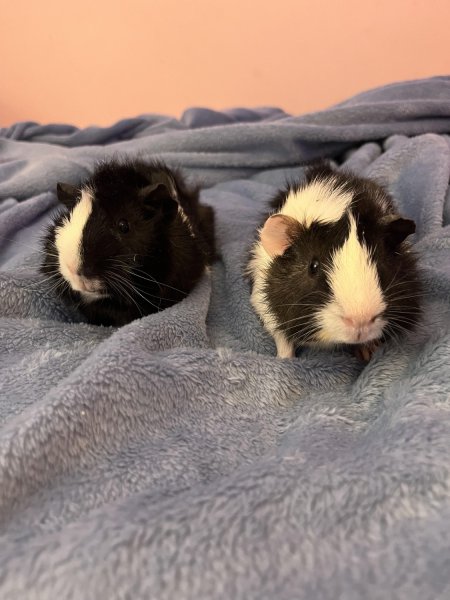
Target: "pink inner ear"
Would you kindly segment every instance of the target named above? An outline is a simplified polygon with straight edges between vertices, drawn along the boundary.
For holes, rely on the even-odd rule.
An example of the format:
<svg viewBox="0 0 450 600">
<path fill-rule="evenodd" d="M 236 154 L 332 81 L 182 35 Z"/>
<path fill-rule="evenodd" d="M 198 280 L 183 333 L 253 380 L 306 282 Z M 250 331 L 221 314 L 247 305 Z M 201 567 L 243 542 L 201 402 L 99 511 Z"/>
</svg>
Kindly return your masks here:
<svg viewBox="0 0 450 600">
<path fill-rule="evenodd" d="M 267 219 L 261 231 L 260 236 L 261 243 L 268 254 L 273 257 L 282 255 L 291 244 L 292 242 L 292 231 L 295 226 L 295 221 L 290 217 L 276 213 Z"/>
</svg>

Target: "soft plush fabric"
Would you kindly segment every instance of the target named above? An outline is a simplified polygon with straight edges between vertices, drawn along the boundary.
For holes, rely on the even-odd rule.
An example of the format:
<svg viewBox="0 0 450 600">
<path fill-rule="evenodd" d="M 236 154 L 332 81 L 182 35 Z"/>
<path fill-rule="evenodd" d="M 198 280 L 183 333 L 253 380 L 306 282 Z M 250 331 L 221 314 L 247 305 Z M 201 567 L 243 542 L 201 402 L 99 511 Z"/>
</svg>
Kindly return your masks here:
<svg viewBox="0 0 450 600">
<path fill-rule="evenodd" d="M 70 126 L 21 123 L 0 131 L 0 592 L 1 600 L 88 599 L 228 600 L 355 599 L 443 600 L 450 597 L 450 506 L 449 475 L 450 433 L 450 139 L 450 77 L 395 84 L 361 94 L 326 111 L 294 118 L 276 109 L 217 111 L 190 109 L 178 120 L 152 115 L 125 120 L 109 128 L 78 129 Z M 385 344 L 366 367 L 345 351 L 300 350 L 295 360 L 278 360 L 272 341 L 252 311 L 243 268 L 253 236 L 270 197 L 280 185 L 302 173 L 301 161 L 324 155 L 388 187 L 404 214 L 417 220 L 416 245 L 426 292 L 424 321 L 416 333 L 398 343 Z M 38 272 L 40 237 L 56 206 L 56 181 L 79 182 L 101 158 L 125 154 L 163 158 L 203 186 L 202 200 L 216 208 L 218 248 L 222 256 L 189 297 L 176 306 L 117 329 L 89 326 L 51 294 Z"/>
</svg>

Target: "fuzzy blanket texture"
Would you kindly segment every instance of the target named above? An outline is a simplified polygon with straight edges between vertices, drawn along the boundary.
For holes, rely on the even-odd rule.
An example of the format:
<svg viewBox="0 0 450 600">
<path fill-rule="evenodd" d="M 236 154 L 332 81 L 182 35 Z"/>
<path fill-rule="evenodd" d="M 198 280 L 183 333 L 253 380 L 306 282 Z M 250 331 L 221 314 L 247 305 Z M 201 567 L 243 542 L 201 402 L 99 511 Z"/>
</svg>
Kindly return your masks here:
<svg viewBox="0 0 450 600">
<path fill-rule="evenodd" d="M 237 600 L 343 599 L 442 600 L 450 598 L 450 137 L 450 80 L 449 76 L 390 85 L 364 93 L 322 112 L 292 117 L 277 109 L 215 111 L 191 108 L 178 120 L 154 114 L 128 119 L 106 128 L 22 123 L 0 130 L 0 600 L 80 599 Z M 300 162 L 324 155 L 388 187 L 403 213 L 418 223 L 414 240 L 427 293 L 423 325 L 402 343 L 387 343 L 365 367 L 346 351 L 301 350 L 295 360 L 277 360 L 273 343 L 250 307 L 248 284 L 241 269 L 270 194 L 303 171 Z M 200 198 L 215 208 L 220 259 L 190 295 L 178 305 L 118 329 L 86 325 L 46 289 L 38 272 L 40 236 L 56 207 L 56 181 L 80 182 L 101 158 L 127 155 L 163 159 L 204 187 Z"/>
</svg>

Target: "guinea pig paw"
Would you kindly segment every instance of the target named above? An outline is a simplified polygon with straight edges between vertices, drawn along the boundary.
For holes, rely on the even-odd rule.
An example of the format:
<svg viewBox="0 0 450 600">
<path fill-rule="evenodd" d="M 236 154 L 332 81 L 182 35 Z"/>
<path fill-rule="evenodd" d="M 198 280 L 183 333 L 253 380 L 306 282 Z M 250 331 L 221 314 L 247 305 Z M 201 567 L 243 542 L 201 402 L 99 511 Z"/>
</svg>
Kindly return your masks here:
<svg viewBox="0 0 450 600">
<path fill-rule="evenodd" d="M 373 355 L 376 351 L 381 345 L 381 340 L 374 340 L 362 345 L 356 347 L 354 352 L 356 357 L 362 362 L 367 363 L 369 362 Z"/>
</svg>

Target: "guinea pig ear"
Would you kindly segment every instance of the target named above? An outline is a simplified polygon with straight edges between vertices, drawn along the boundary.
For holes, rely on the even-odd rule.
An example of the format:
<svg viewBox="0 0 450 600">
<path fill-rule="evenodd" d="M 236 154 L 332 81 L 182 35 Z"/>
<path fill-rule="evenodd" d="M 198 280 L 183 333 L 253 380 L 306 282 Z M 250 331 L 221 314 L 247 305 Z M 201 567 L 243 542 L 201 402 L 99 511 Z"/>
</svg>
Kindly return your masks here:
<svg viewBox="0 0 450 600">
<path fill-rule="evenodd" d="M 166 217 L 174 216 L 178 209 L 178 202 L 176 196 L 174 199 L 172 190 L 162 182 L 155 182 L 140 190 L 139 195 L 143 202 L 147 218 L 149 218 L 159 215 Z"/>
<path fill-rule="evenodd" d="M 175 181 L 173 177 L 169 172 L 164 171 L 160 171 L 156 173 L 153 173 L 151 177 L 152 184 L 161 184 L 165 186 L 169 192 L 171 197 L 178 202 L 178 196 L 177 187 Z"/>
<path fill-rule="evenodd" d="M 77 202 L 79 197 L 79 191 L 76 187 L 66 183 L 57 182 L 57 196 L 60 203 L 61 203 L 69 209 L 73 208 Z"/>
<path fill-rule="evenodd" d="M 408 236 L 413 234 L 416 230 L 416 226 L 414 220 L 407 219 L 400 217 L 392 216 L 385 224 L 386 236 L 389 242 L 395 247 L 401 244 Z"/>
<path fill-rule="evenodd" d="M 295 233 L 298 229 L 298 222 L 292 218 L 281 214 L 275 214 L 267 219 L 260 233 L 260 239 L 263 247 L 270 256 L 274 257 L 282 255 L 292 244 Z"/>
</svg>

